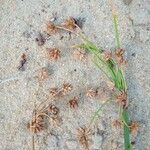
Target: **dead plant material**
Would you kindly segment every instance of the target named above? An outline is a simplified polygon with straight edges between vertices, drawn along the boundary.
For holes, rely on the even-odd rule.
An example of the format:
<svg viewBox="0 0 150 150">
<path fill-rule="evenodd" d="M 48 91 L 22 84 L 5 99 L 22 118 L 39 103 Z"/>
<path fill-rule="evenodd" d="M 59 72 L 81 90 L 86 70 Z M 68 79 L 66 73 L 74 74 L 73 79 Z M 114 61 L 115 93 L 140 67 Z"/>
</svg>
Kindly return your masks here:
<svg viewBox="0 0 150 150">
<path fill-rule="evenodd" d="M 108 50 L 104 50 L 102 53 L 102 56 L 105 61 L 107 61 L 111 59 L 112 57 L 112 52 Z"/>
<path fill-rule="evenodd" d="M 54 34 L 58 31 L 57 27 L 53 22 L 49 21 L 47 24 L 46 31 L 49 35 Z"/>
<path fill-rule="evenodd" d="M 51 97 L 54 97 L 58 95 L 59 93 L 57 88 L 51 88 L 49 92 Z"/>
<path fill-rule="evenodd" d="M 70 30 L 74 30 L 76 27 L 76 20 L 72 17 L 68 18 L 70 19 L 65 20 L 62 24 L 63 27 L 69 29 Z"/>
<path fill-rule="evenodd" d="M 42 34 L 40 33 L 39 32 L 36 38 L 35 37 L 35 41 L 36 41 L 38 46 L 43 46 L 44 45 L 46 40 Z"/>
<path fill-rule="evenodd" d="M 129 126 L 131 133 L 135 135 L 137 134 L 139 127 L 139 126 L 138 122 L 134 121 L 136 122 L 131 122 L 131 124 Z"/>
<path fill-rule="evenodd" d="M 122 124 L 121 121 L 117 120 L 114 120 L 112 123 L 112 127 L 117 128 L 115 129 L 120 129 Z"/>
<path fill-rule="evenodd" d="M 72 91 L 73 88 L 71 84 L 67 83 L 64 83 L 63 86 L 62 90 L 62 94 L 65 95 L 69 92 Z"/>
<path fill-rule="evenodd" d="M 45 125 L 44 121 L 44 117 L 42 115 L 36 114 L 34 115 L 36 116 L 33 116 L 31 121 L 29 123 L 28 121 L 27 128 L 28 128 L 30 132 L 34 133 L 38 133 L 42 131 L 43 129 L 44 131 L 44 123 Z"/>
<path fill-rule="evenodd" d="M 127 108 L 128 104 L 127 99 L 127 93 L 124 91 L 119 91 L 121 92 L 117 95 L 116 100 L 118 104 L 124 108 Z"/>
<path fill-rule="evenodd" d="M 52 60 L 58 60 L 60 57 L 60 50 L 56 48 L 47 48 L 48 54 L 49 59 Z"/>
<path fill-rule="evenodd" d="M 89 150 L 89 144 L 90 138 L 89 137 L 91 134 L 91 130 L 89 128 L 85 127 L 81 127 L 77 129 L 77 138 L 80 144 L 83 146 L 84 150 Z"/>
<path fill-rule="evenodd" d="M 25 53 L 24 52 L 21 56 L 21 58 L 18 68 L 18 70 L 20 70 L 24 71 L 25 70 L 24 66 L 27 61 L 27 58 Z"/>
<path fill-rule="evenodd" d="M 74 58 L 77 60 L 85 60 L 86 56 L 86 51 L 84 49 L 78 48 L 80 49 L 75 50 L 73 54 Z"/>
<path fill-rule="evenodd" d="M 75 97 L 69 101 L 69 104 L 70 108 L 74 109 L 74 108 L 78 107 L 78 104 L 77 99 L 78 101 L 77 97 Z"/>
<path fill-rule="evenodd" d="M 49 77 L 49 73 L 47 68 L 45 67 L 44 67 L 40 70 L 39 75 L 39 80 L 42 81 L 48 78 Z"/>
<path fill-rule="evenodd" d="M 124 55 L 124 50 L 120 48 L 119 48 L 115 50 L 115 55 L 116 61 L 117 61 L 119 65 L 125 64 L 126 62 L 123 55 Z"/>
<path fill-rule="evenodd" d="M 97 96 L 98 95 L 98 91 L 91 88 L 91 89 L 88 90 L 86 94 L 87 97 L 92 98 Z"/>
<path fill-rule="evenodd" d="M 59 111 L 59 107 L 58 109 L 55 105 L 51 104 L 50 104 L 48 108 L 48 112 L 52 114 L 53 115 L 58 115 Z"/>
</svg>

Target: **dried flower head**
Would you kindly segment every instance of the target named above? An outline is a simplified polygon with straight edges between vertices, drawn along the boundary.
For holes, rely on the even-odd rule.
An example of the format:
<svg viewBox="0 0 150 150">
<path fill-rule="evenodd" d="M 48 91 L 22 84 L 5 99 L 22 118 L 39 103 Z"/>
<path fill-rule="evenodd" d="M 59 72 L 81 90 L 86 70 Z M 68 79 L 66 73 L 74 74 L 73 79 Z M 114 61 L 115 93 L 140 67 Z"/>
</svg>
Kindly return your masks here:
<svg viewBox="0 0 150 150">
<path fill-rule="evenodd" d="M 111 51 L 107 50 L 105 50 L 102 52 L 102 56 L 105 61 L 108 61 L 112 56 L 112 55 Z"/>
<path fill-rule="evenodd" d="M 126 61 L 125 62 L 124 58 L 123 54 L 124 56 L 124 50 L 120 48 L 119 48 L 115 50 L 115 57 L 119 65 L 120 64 L 124 64 Z"/>
<path fill-rule="evenodd" d="M 88 150 L 89 148 L 89 139 L 90 141 L 89 137 L 91 134 L 91 130 L 89 128 L 85 127 L 84 128 L 82 127 L 80 128 L 78 128 L 77 131 L 77 138 L 79 142 L 83 147 L 85 150 Z"/>
<path fill-rule="evenodd" d="M 54 23 L 50 21 L 50 22 L 47 23 L 46 31 L 49 35 L 53 34 L 57 32 L 57 28 L 55 24 Z"/>
<path fill-rule="evenodd" d="M 97 96 L 98 92 L 98 91 L 91 88 L 91 89 L 88 90 L 86 94 L 86 96 L 92 98 Z"/>
<path fill-rule="evenodd" d="M 51 88 L 49 92 L 50 94 L 50 96 L 55 97 L 57 94 L 58 96 L 58 89 L 56 88 Z"/>
<path fill-rule="evenodd" d="M 69 19 L 65 20 L 63 24 L 62 25 L 66 28 L 70 30 L 74 30 L 76 27 L 76 20 L 74 18 L 70 17 Z"/>
<path fill-rule="evenodd" d="M 131 133 L 136 134 L 139 128 L 139 126 L 138 122 L 131 122 L 131 124 L 129 126 Z"/>
<path fill-rule="evenodd" d="M 73 108 L 78 107 L 77 97 L 75 97 L 69 101 L 70 108 Z"/>
<path fill-rule="evenodd" d="M 44 117 L 42 115 L 36 114 L 35 113 L 35 117 L 34 115 L 32 119 L 27 125 L 27 128 L 31 131 L 29 132 L 36 133 L 41 132 L 44 128 Z"/>
<path fill-rule="evenodd" d="M 115 129 L 120 129 L 122 124 L 121 125 L 121 121 L 117 120 L 114 120 L 112 123 L 112 127 L 117 128 Z"/>
<path fill-rule="evenodd" d="M 44 80 L 48 78 L 49 77 L 49 73 L 47 68 L 45 67 L 43 67 L 40 71 L 39 76 L 39 80 L 43 81 Z"/>
<path fill-rule="evenodd" d="M 84 60 L 86 57 L 86 51 L 85 50 L 80 48 L 80 49 L 75 50 L 73 54 L 74 58 L 77 60 Z"/>
<path fill-rule="evenodd" d="M 60 58 L 60 50 L 56 48 L 47 48 L 48 54 L 49 59 L 54 60 L 56 60 Z"/>
<path fill-rule="evenodd" d="M 18 68 L 18 70 L 20 70 L 24 71 L 24 66 L 27 60 L 26 54 L 23 53 L 21 56 L 21 58 Z"/>
<path fill-rule="evenodd" d="M 124 108 L 126 108 L 128 106 L 127 99 L 127 93 L 124 91 L 119 91 L 121 92 L 117 95 L 116 99 L 117 103 L 123 107 Z"/>
<path fill-rule="evenodd" d="M 48 112 L 54 115 L 57 115 L 59 112 L 59 107 L 58 109 L 55 105 L 51 104 L 50 104 L 48 108 Z"/>
<path fill-rule="evenodd" d="M 69 92 L 73 89 L 72 85 L 68 83 L 64 83 L 63 85 L 62 94 L 64 95 Z"/>
</svg>

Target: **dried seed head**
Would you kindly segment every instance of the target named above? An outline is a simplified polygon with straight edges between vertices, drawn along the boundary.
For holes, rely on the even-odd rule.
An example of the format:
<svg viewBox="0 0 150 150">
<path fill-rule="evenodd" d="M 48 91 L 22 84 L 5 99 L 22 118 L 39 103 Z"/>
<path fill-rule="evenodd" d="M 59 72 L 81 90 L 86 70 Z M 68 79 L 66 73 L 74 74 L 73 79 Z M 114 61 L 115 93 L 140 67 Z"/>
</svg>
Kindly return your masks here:
<svg viewBox="0 0 150 150">
<path fill-rule="evenodd" d="M 120 129 L 121 127 L 121 122 L 118 120 L 114 120 L 112 123 L 112 127 L 117 128 L 115 129 Z"/>
<path fill-rule="evenodd" d="M 77 97 L 75 97 L 69 101 L 70 108 L 73 108 L 78 107 Z"/>
<path fill-rule="evenodd" d="M 57 28 L 55 24 L 54 23 L 50 21 L 50 22 L 47 23 L 47 27 L 46 31 L 49 35 L 53 34 L 57 32 Z"/>
<path fill-rule="evenodd" d="M 119 91 L 121 92 L 117 95 L 116 99 L 117 103 L 123 107 L 124 108 L 126 108 L 128 106 L 127 99 L 127 93 L 124 91 Z"/>
<path fill-rule="evenodd" d="M 40 131 L 44 130 L 44 117 L 40 115 L 36 114 L 32 119 L 27 125 L 27 128 L 31 131 L 29 132 L 35 133 L 42 132 Z"/>
<path fill-rule="evenodd" d="M 74 51 L 73 55 L 76 60 L 84 60 L 86 57 L 86 51 L 83 49 L 78 49 Z"/>
<path fill-rule="evenodd" d="M 65 95 L 66 95 L 66 93 L 70 92 L 73 88 L 71 84 L 67 83 L 65 83 L 64 85 L 63 83 L 63 87 L 62 94 Z"/>
<path fill-rule="evenodd" d="M 57 115 L 59 112 L 59 107 L 58 109 L 55 105 L 51 104 L 50 104 L 48 108 L 48 112 L 54 115 Z"/>
<path fill-rule="evenodd" d="M 60 50 L 56 48 L 47 48 L 48 54 L 49 59 L 54 60 L 56 60 L 60 58 Z"/>
<path fill-rule="evenodd" d="M 124 55 L 123 57 L 124 53 L 124 50 L 120 48 L 116 49 L 115 53 L 115 57 L 119 65 L 127 63 L 126 62 L 124 59 Z"/>
<path fill-rule="evenodd" d="M 91 88 L 91 89 L 88 90 L 86 94 L 86 96 L 92 98 L 97 96 L 98 92 L 98 91 Z"/>
<path fill-rule="evenodd" d="M 51 88 L 49 92 L 50 94 L 50 96 L 55 97 L 57 94 L 58 96 L 58 89 L 56 88 Z"/>
<path fill-rule="evenodd" d="M 131 124 L 129 125 L 131 133 L 136 134 L 139 128 L 139 126 L 138 122 L 131 122 Z"/>
<path fill-rule="evenodd" d="M 70 17 L 69 19 L 65 20 L 63 24 L 62 25 L 66 28 L 70 30 L 74 30 L 76 27 L 76 22 L 74 18 Z"/>
<path fill-rule="evenodd" d="M 102 56 L 105 61 L 108 61 L 112 56 L 112 55 L 111 51 L 107 50 L 106 50 L 102 52 Z"/>
<path fill-rule="evenodd" d="M 82 128 L 83 127 L 77 129 L 77 138 L 79 142 L 84 148 L 84 149 L 88 150 L 86 149 L 89 149 L 89 137 L 91 134 L 91 130 L 88 128 L 86 127 Z"/>
<path fill-rule="evenodd" d="M 49 73 L 47 68 L 45 67 L 43 67 L 40 71 L 39 76 L 39 80 L 42 81 L 48 78 L 49 77 Z"/>
</svg>

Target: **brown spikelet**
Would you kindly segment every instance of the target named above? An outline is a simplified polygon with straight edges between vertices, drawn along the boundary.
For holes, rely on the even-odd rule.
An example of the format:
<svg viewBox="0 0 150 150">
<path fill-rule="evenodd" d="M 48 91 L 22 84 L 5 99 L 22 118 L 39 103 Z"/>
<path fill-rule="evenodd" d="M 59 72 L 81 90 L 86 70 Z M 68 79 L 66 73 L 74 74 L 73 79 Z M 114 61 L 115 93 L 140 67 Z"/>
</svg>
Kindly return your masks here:
<svg viewBox="0 0 150 150">
<path fill-rule="evenodd" d="M 31 131 L 29 132 L 35 133 L 42 132 L 40 131 L 44 130 L 44 117 L 41 115 L 35 114 L 37 115 L 33 116 L 31 121 L 29 123 L 28 121 L 27 128 Z"/>
<path fill-rule="evenodd" d="M 77 139 L 81 145 L 82 145 L 85 150 L 89 150 L 89 139 L 90 141 L 89 137 L 91 134 L 91 130 L 89 128 L 85 127 L 81 127 L 77 129 Z"/>
<path fill-rule="evenodd" d="M 56 48 L 47 48 L 48 56 L 49 59 L 52 60 L 58 60 L 60 57 L 60 50 Z"/>
<path fill-rule="evenodd" d="M 74 108 L 78 107 L 77 97 L 75 97 L 69 101 L 69 104 L 70 108 Z"/>
<path fill-rule="evenodd" d="M 48 112 L 54 115 L 57 115 L 59 112 L 59 107 L 58 109 L 55 105 L 51 104 L 50 104 L 48 108 Z"/>
<path fill-rule="evenodd" d="M 91 89 L 88 90 L 86 94 L 87 97 L 91 98 L 96 97 L 98 93 L 97 90 L 95 90 L 91 88 Z"/>
<path fill-rule="evenodd" d="M 63 85 L 62 94 L 65 95 L 69 92 L 72 91 L 73 88 L 71 84 L 67 83 L 64 83 Z"/>
<path fill-rule="evenodd" d="M 127 93 L 124 91 L 119 91 L 121 92 L 117 95 L 116 99 L 117 103 L 123 107 L 124 108 L 126 108 L 128 106 L 127 97 Z"/>
<path fill-rule="evenodd" d="M 62 23 L 63 27 L 64 27 L 70 30 L 74 30 L 76 27 L 76 22 L 74 18 L 70 17 L 70 18 L 64 21 L 64 23 Z"/>
<path fill-rule="evenodd" d="M 86 58 L 86 54 L 85 50 L 80 48 L 80 49 L 75 50 L 73 54 L 73 57 L 77 60 L 84 60 Z"/>
<path fill-rule="evenodd" d="M 126 62 L 123 55 L 124 55 L 124 50 L 120 48 L 119 48 L 115 50 L 115 57 L 119 65 L 123 64 L 127 63 Z"/>
<path fill-rule="evenodd" d="M 105 61 L 111 60 L 109 59 L 112 58 L 112 54 L 111 51 L 107 50 L 105 50 L 102 52 L 102 56 Z"/>
<path fill-rule="evenodd" d="M 136 134 L 138 132 L 139 126 L 138 122 L 131 122 L 129 126 L 131 133 Z"/>
<path fill-rule="evenodd" d="M 112 123 L 112 127 L 117 128 L 115 129 L 120 129 L 121 127 L 121 122 L 118 120 L 114 120 Z"/>
<path fill-rule="evenodd" d="M 51 22 L 48 22 L 46 27 L 46 31 L 49 35 L 53 34 L 57 32 L 57 28 L 55 24 L 54 23 L 50 21 Z"/>
<path fill-rule="evenodd" d="M 49 91 L 51 97 L 54 97 L 58 95 L 59 93 L 58 94 L 58 89 L 56 88 L 51 88 Z"/>
</svg>

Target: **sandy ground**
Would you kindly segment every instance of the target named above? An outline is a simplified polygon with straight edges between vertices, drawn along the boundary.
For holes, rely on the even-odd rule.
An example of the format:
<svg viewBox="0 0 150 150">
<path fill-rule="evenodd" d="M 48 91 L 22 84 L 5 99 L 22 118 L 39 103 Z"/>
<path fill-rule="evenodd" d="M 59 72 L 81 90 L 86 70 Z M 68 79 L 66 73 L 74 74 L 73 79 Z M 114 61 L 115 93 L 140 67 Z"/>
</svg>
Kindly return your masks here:
<svg viewBox="0 0 150 150">
<path fill-rule="evenodd" d="M 36 150 L 78 150 L 83 149 L 78 143 L 75 136 L 76 128 L 89 124 L 90 119 L 95 110 L 101 106 L 102 102 L 101 98 L 86 98 L 85 93 L 88 88 L 100 88 L 105 86 L 103 74 L 87 59 L 83 61 L 75 60 L 72 56 L 74 50 L 69 47 L 78 41 L 75 35 L 62 32 L 50 37 L 46 37 L 46 43 L 42 46 L 38 46 L 36 39 L 40 32 L 43 34 L 44 26 L 49 20 L 59 23 L 70 16 L 77 18 L 83 21 L 83 30 L 86 34 L 96 45 L 105 49 L 110 49 L 114 48 L 114 33 L 110 6 L 108 0 L 17 0 L 0 0 L 0 42 L 0 108 L 0 150 L 30 150 L 31 134 L 26 127 L 27 122 L 30 120 L 34 106 L 35 99 L 34 94 L 37 90 L 39 86 L 36 76 L 42 67 L 47 67 L 49 71 L 50 77 L 43 83 L 43 87 L 40 87 L 37 100 L 36 98 L 37 103 L 45 99 L 45 95 L 51 87 L 59 87 L 65 82 L 71 83 L 73 87 L 73 91 L 67 95 L 54 103 L 60 110 L 61 124 L 58 128 L 51 125 L 36 137 Z M 150 38 L 150 0 L 113 0 L 118 11 L 119 23 L 119 28 L 121 36 L 121 42 L 122 46 L 126 51 L 128 63 L 126 72 L 129 92 L 129 101 L 130 99 L 129 112 L 132 120 L 137 120 L 140 124 L 140 128 L 136 137 L 132 137 L 132 141 L 136 150 L 149 150 L 150 148 L 150 75 Z M 93 127 L 90 148 L 92 150 L 123 150 L 123 138 L 121 130 L 116 130 L 111 127 L 111 122 L 118 117 L 118 112 L 116 104 L 109 104 L 101 114 Z M 61 58 L 56 62 L 48 60 L 46 54 L 46 48 L 55 47 L 60 48 L 61 54 Z M 20 58 L 24 52 L 27 56 L 27 61 L 24 72 L 17 69 L 19 64 Z M 70 109 L 67 102 L 74 96 L 78 96 L 78 107 L 74 110 Z"/>
</svg>

